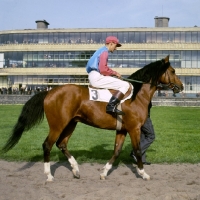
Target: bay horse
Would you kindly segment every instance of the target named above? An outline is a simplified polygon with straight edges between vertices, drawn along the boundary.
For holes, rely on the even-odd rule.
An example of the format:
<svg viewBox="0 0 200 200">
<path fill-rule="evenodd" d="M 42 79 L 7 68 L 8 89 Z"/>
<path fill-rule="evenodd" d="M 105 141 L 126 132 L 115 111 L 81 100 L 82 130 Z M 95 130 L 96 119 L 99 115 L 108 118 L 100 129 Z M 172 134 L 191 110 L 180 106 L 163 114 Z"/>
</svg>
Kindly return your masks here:
<svg viewBox="0 0 200 200">
<path fill-rule="evenodd" d="M 44 162 L 44 172 L 47 176 L 47 181 L 53 181 L 54 178 L 51 173 L 50 164 L 50 152 L 54 143 L 62 152 L 67 158 L 71 165 L 73 174 L 75 178 L 80 178 L 79 167 L 77 162 L 67 149 L 68 142 L 78 122 L 103 129 L 116 130 L 116 117 L 106 113 L 106 102 L 89 101 L 89 92 L 87 87 L 71 84 L 66 85 L 58 86 L 51 90 L 38 93 L 28 100 L 23 107 L 21 113 L 9 139 L 3 148 L 5 152 L 13 148 L 17 144 L 21 137 L 23 132 L 29 130 L 43 120 L 45 112 L 49 127 L 49 133 L 43 144 Z M 137 173 L 144 179 L 149 180 L 150 176 L 144 171 L 141 155 L 140 142 L 140 133 L 141 127 L 144 123 L 147 117 L 148 110 L 148 106 L 154 94 L 157 89 L 157 85 L 164 85 L 170 89 L 175 93 L 177 93 L 183 90 L 183 84 L 177 76 L 174 69 L 170 64 L 168 55 L 166 58 L 150 63 L 137 71 L 128 77 L 128 80 L 138 80 L 130 83 L 133 85 L 134 91 L 131 98 L 122 103 L 122 109 L 125 114 L 122 119 L 122 129 L 116 132 L 114 151 L 111 158 L 104 167 L 103 171 L 100 175 L 100 179 L 105 179 L 114 162 L 120 153 L 127 133 L 130 135 L 132 146 L 134 148 L 137 159 Z"/>
</svg>

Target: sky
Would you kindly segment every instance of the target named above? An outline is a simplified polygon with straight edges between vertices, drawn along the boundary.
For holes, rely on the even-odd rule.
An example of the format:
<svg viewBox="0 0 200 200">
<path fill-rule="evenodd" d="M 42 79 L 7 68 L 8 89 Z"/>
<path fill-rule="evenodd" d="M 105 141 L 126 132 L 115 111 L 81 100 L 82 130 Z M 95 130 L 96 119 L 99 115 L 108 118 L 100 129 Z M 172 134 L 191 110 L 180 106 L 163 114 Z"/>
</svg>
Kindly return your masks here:
<svg viewBox="0 0 200 200">
<path fill-rule="evenodd" d="M 155 27 L 155 17 L 166 17 L 170 18 L 169 23 L 169 27 L 192 27 L 196 26 L 200 27 L 200 0 L 0 0 L 0 31 L 4 30 L 27 29 L 36 29 L 37 25 L 34 21 L 39 20 L 46 20 L 49 24 L 48 29 L 67 28 L 118 28 L 141 27 Z"/>
</svg>

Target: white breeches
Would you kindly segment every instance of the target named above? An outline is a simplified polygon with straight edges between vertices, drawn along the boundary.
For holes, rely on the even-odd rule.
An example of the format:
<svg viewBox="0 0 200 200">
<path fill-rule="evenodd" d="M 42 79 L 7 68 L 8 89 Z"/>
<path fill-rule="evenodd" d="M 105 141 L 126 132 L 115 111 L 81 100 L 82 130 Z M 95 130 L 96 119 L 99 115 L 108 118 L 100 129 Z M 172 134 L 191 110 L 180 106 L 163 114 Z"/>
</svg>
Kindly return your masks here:
<svg viewBox="0 0 200 200">
<path fill-rule="evenodd" d="M 101 75 L 99 72 L 95 71 L 91 71 L 88 76 L 90 84 L 95 87 L 100 88 L 113 89 L 118 90 L 124 94 L 127 92 L 130 86 L 128 82 L 122 80 L 114 77 Z"/>
</svg>

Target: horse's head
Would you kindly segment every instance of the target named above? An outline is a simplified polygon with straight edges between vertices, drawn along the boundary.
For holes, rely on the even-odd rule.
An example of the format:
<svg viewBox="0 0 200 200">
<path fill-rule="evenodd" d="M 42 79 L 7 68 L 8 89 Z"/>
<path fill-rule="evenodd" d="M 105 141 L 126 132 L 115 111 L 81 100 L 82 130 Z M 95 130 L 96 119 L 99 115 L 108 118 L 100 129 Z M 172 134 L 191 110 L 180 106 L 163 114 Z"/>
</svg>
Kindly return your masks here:
<svg viewBox="0 0 200 200">
<path fill-rule="evenodd" d="M 169 54 L 166 58 L 151 63 L 138 70 L 128 77 L 128 79 L 132 79 L 134 81 L 130 83 L 132 83 L 134 88 L 134 92 L 132 98 L 133 101 L 140 90 L 142 87 L 143 83 L 147 83 L 150 84 L 150 88 L 159 89 L 169 89 L 173 90 L 174 93 L 177 93 L 183 90 L 183 85 L 181 81 L 175 73 L 175 69 L 170 65 L 169 58 Z M 140 82 L 140 83 L 137 82 L 141 81 Z"/>
<path fill-rule="evenodd" d="M 183 86 L 182 82 L 181 81 L 178 77 L 175 72 L 175 69 L 170 65 L 169 60 L 169 54 L 167 57 L 162 60 L 164 68 L 166 65 L 167 69 L 166 70 L 159 79 L 158 82 L 158 86 L 156 87 L 161 89 L 164 88 L 171 89 L 174 93 L 178 93 L 184 89 Z"/>
</svg>

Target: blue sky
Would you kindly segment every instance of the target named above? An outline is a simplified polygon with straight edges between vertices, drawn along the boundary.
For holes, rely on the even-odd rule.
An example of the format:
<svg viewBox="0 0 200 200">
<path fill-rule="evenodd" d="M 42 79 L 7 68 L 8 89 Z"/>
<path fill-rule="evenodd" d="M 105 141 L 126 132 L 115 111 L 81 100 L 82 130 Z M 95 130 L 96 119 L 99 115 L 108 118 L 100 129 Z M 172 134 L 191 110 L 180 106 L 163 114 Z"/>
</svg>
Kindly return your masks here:
<svg viewBox="0 0 200 200">
<path fill-rule="evenodd" d="M 50 23 L 49 29 L 60 28 L 114 28 L 137 27 L 154 27 L 154 20 L 155 16 L 170 17 L 169 27 L 194 27 L 195 25 L 200 27 L 200 0 L 0 0 L 0 30 L 29 29 L 35 29 L 36 25 L 35 21 L 44 19 Z"/>
</svg>

